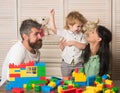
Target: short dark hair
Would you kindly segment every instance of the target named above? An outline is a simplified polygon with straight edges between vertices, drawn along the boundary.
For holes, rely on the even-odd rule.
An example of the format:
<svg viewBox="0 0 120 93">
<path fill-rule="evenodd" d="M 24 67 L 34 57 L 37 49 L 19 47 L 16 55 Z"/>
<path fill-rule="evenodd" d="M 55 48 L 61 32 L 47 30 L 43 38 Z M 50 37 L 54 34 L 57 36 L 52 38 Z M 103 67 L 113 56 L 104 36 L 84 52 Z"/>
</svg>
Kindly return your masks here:
<svg viewBox="0 0 120 93">
<path fill-rule="evenodd" d="M 29 34 L 31 32 L 31 28 L 41 29 L 39 28 L 41 28 L 41 24 L 40 24 L 35 20 L 29 19 L 27 19 L 23 21 L 20 28 L 20 34 L 23 40 L 23 34 Z"/>
</svg>

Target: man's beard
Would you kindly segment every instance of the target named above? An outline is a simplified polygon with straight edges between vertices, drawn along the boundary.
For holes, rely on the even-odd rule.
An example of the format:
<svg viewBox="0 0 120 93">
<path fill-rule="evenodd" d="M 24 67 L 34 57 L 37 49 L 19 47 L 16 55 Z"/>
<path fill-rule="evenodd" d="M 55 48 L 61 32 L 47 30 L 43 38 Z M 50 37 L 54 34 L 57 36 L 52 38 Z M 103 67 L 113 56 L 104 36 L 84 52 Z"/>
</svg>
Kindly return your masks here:
<svg viewBox="0 0 120 93">
<path fill-rule="evenodd" d="M 36 49 L 40 49 L 42 46 L 42 39 L 41 39 L 37 41 L 33 43 L 32 41 L 31 43 L 29 39 L 28 42 L 28 43 L 31 48 Z"/>
</svg>

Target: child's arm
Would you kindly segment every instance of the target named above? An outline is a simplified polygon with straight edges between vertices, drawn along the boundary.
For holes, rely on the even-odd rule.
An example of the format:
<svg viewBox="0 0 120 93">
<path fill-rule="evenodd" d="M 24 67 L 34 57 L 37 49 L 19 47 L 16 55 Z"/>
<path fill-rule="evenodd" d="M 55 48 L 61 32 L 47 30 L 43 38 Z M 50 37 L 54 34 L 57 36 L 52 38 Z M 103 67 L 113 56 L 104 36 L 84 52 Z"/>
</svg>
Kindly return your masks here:
<svg viewBox="0 0 120 93">
<path fill-rule="evenodd" d="M 82 43 L 75 41 L 68 41 L 64 43 L 66 47 L 67 46 L 74 46 L 80 49 L 85 49 L 86 45 L 86 43 Z"/>
<path fill-rule="evenodd" d="M 55 23 L 55 17 L 54 19 L 55 12 L 53 8 L 50 12 L 50 21 L 49 21 L 50 23 L 50 27 L 54 34 L 57 34 L 57 29 Z"/>
</svg>

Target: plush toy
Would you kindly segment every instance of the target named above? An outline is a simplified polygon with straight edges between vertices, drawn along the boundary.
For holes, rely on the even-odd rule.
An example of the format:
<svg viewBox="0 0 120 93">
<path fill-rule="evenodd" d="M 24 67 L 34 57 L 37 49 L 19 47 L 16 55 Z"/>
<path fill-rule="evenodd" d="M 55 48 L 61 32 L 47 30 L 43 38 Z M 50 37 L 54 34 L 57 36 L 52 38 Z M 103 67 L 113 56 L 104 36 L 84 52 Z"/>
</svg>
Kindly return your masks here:
<svg viewBox="0 0 120 93">
<path fill-rule="evenodd" d="M 44 16 L 44 17 L 41 18 L 41 23 L 42 25 L 41 30 L 45 31 L 44 32 L 44 35 L 49 35 L 53 34 L 51 30 L 48 28 L 49 18 L 48 18 Z"/>
<path fill-rule="evenodd" d="M 97 21 L 88 21 L 83 27 L 83 31 L 86 35 L 88 33 L 86 32 L 92 31 L 96 28 L 99 22 L 99 19 L 95 20 Z"/>
</svg>

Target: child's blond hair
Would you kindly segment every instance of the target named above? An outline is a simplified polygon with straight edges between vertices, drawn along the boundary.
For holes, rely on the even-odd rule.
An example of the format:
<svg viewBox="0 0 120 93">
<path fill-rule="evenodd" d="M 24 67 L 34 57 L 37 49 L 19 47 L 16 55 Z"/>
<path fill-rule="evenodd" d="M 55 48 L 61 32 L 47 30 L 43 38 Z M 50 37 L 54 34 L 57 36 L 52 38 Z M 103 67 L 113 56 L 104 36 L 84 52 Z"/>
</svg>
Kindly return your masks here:
<svg viewBox="0 0 120 93">
<path fill-rule="evenodd" d="M 85 17 L 77 11 L 73 11 L 69 13 L 66 18 L 66 23 L 64 28 L 68 30 L 69 28 L 68 24 L 69 25 L 73 25 L 72 26 L 77 23 L 80 23 L 84 25 L 87 21 Z"/>
</svg>

